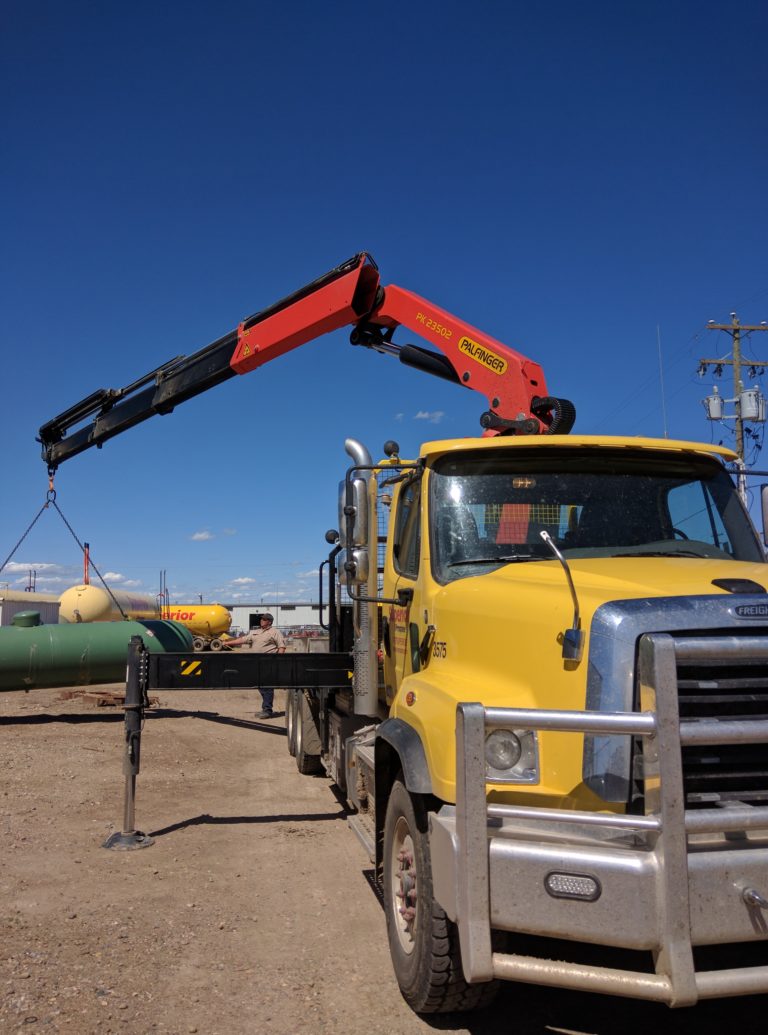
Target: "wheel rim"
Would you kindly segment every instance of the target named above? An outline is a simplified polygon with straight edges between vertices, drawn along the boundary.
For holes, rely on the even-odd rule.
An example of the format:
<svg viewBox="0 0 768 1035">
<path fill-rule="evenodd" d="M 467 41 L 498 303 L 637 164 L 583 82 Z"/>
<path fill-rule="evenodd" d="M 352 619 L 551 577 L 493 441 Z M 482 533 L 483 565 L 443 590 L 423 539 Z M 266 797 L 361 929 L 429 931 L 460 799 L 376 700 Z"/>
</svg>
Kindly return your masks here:
<svg viewBox="0 0 768 1035">
<path fill-rule="evenodd" d="M 405 818 L 401 815 L 396 823 L 392 840 L 390 866 L 391 879 L 390 896 L 391 911 L 399 943 L 403 951 L 409 955 L 414 951 L 417 932 L 417 881 L 414 846 L 409 826 Z"/>
</svg>

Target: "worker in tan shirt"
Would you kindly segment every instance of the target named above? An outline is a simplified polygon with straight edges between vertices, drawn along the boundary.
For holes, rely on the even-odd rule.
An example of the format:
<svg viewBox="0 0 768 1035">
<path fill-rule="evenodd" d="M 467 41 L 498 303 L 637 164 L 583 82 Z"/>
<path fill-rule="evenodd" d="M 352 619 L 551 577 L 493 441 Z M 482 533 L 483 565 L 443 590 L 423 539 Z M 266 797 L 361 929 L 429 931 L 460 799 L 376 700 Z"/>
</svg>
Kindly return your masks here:
<svg viewBox="0 0 768 1035">
<path fill-rule="evenodd" d="M 283 654 L 286 650 L 285 640 L 278 628 L 273 628 L 274 616 L 270 613 L 264 613 L 260 615 L 259 627 L 251 629 L 247 635 L 227 640 L 227 646 L 243 646 L 249 651 L 261 653 L 274 653 Z M 273 718 L 274 689 L 260 689 L 262 700 L 262 709 L 255 717 L 262 718 Z"/>
</svg>

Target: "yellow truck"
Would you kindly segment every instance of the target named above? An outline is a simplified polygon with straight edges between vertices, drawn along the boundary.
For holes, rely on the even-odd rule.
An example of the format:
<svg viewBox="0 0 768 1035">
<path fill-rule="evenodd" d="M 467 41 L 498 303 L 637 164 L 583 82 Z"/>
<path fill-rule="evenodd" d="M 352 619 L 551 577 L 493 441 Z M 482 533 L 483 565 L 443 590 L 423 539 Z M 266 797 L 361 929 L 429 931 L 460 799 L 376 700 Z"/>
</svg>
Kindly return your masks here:
<svg viewBox="0 0 768 1035">
<path fill-rule="evenodd" d="M 394 287 L 381 288 L 374 268 L 364 254 L 238 326 L 231 335 L 168 365 L 124 390 L 101 390 L 40 428 L 49 469 L 143 420 L 346 322 L 353 322 L 352 343 L 396 355 L 407 364 L 485 393 L 484 437 L 429 442 L 409 461 L 391 441 L 378 461 L 356 439 L 345 442 L 352 462 L 339 489 L 339 528 L 326 534 L 329 654 L 152 656 L 135 640 L 130 647 L 126 693 L 126 801 L 121 846 L 144 847 L 133 809 L 143 706 L 151 689 L 287 687 L 287 745 L 301 773 L 325 771 L 353 807 L 350 824 L 373 862 L 383 896 L 392 963 L 404 998 L 420 1013 L 471 1009 L 490 1001 L 502 979 L 690 1005 L 701 999 L 768 992 L 768 570 L 763 549 L 728 471 L 736 455 L 716 446 L 680 441 L 570 435 L 576 413 L 569 402 L 549 395 L 539 366 L 423 299 Z M 440 351 L 392 342 L 400 325 L 416 330 Z"/>
<path fill-rule="evenodd" d="M 338 568 L 355 605 L 355 685 L 330 701 L 311 691 L 293 692 L 288 713 L 289 743 L 303 772 L 322 764 L 357 809 L 351 823 L 380 869 L 392 960 L 404 996 L 417 1011 L 462 1009 L 488 1000 L 499 978 L 660 1000 L 677 1007 L 708 997 L 765 992 L 768 988 L 765 911 L 768 907 L 768 596 L 764 552 L 723 463 L 734 456 L 722 448 L 685 441 L 573 436 L 427 442 L 414 462 L 373 462 L 360 443 L 347 443 L 356 464 L 347 477 Z M 357 714 L 380 720 L 360 730 Z M 386 546 L 377 565 L 377 545 L 386 533 Z"/>
</svg>

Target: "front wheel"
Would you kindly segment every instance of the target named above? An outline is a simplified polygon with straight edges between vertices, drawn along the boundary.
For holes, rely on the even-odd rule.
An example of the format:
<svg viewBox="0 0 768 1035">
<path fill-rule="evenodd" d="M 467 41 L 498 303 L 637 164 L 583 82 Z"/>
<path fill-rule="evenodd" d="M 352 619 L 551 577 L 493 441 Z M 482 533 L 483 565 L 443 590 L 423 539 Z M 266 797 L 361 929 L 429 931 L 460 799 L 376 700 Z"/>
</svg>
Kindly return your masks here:
<svg viewBox="0 0 768 1035">
<path fill-rule="evenodd" d="M 402 995 L 416 1013 L 436 1013 L 471 1010 L 489 1004 L 499 987 L 497 982 L 468 985 L 463 976 L 457 929 L 434 898 L 433 892 L 426 806 L 421 796 L 411 796 L 399 779 L 393 785 L 386 812 L 383 849 L 385 910 L 390 950 L 394 970 Z"/>
<path fill-rule="evenodd" d="M 319 773 L 322 767 L 321 760 L 321 742 L 307 692 L 302 690 L 297 691 L 294 716 L 295 724 L 295 756 L 298 770 L 301 774 L 308 775 Z"/>
</svg>

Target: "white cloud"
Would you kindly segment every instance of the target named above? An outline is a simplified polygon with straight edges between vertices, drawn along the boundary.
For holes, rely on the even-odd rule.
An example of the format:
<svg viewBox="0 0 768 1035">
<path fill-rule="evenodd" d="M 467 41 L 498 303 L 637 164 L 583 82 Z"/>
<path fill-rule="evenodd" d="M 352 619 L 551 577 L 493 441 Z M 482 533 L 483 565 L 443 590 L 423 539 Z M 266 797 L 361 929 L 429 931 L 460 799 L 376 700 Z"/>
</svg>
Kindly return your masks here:
<svg viewBox="0 0 768 1035">
<path fill-rule="evenodd" d="M 255 583 L 256 579 L 249 577 L 240 577 L 232 580 L 231 581 L 233 585 L 246 585 Z"/>
<path fill-rule="evenodd" d="M 400 413 L 395 414 L 394 419 L 396 421 L 401 423 L 404 418 L 404 413 L 400 412 Z"/>
<path fill-rule="evenodd" d="M 3 573 L 26 573 L 30 570 L 39 571 L 54 571 L 61 570 L 61 566 L 53 563 L 39 562 L 16 562 L 10 561 L 3 569 Z"/>
<path fill-rule="evenodd" d="M 319 573 L 319 569 L 314 569 L 306 572 L 296 573 L 296 577 L 300 579 L 303 578 L 318 577 Z"/>
<path fill-rule="evenodd" d="M 137 580 L 126 580 L 122 582 L 122 586 L 126 588 L 133 588 L 140 587 L 142 584 L 141 580 Z"/>
<path fill-rule="evenodd" d="M 123 582 L 125 578 L 121 573 L 111 572 L 106 572 L 103 576 L 104 580 L 108 582 Z"/>
<path fill-rule="evenodd" d="M 214 538 L 214 534 L 207 530 L 202 530 L 194 533 L 189 537 L 191 541 L 206 541 Z"/>
<path fill-rule="evenodd" d="M 430 423 L 436 424 L 440 423 L 445 415 L 444 411 L 435 411 L 431 412 L 427 411 L 418 411 L 413 418 L 415 420 L 424 420 Z"/>
</svg>

